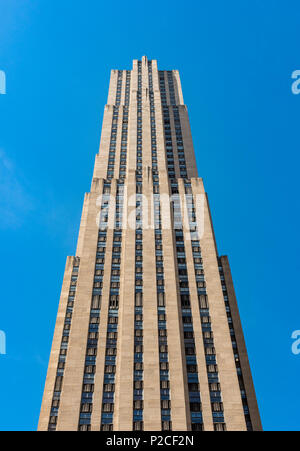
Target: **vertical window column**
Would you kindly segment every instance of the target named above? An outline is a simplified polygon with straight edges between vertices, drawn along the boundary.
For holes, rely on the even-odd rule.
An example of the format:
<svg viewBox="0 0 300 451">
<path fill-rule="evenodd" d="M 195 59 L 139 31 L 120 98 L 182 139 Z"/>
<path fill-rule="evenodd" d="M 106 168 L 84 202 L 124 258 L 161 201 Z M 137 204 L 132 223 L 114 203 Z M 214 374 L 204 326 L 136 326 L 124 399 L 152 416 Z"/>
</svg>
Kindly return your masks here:
<svg viewBox="0 0 300 451">
<path fill-rule="evenodd" d="M 98 237 L 94 277 L 94 281 L 92 299 L 90 311 L 90 318 L 88 335 L 83 380 L 81 404 L 78 431 L 91 431 L 91 418 L 93 406 L 94 381 L 96 369 L 96 361 L 98 344 L 100 317 L 101 302 L 103 283 L 104 267 L 106 248 L 108 214 L 110 194 L 110 180 L 104 183 L 101 205 L 100 219 Z"/>
<path fill-rule="evenodd" d="M 135 248 L 135 297 L 134 340 L 134 354 L 133 395 L 133 430 L 143 430 L 144 426 L 143 421 L 143 356 L 143 225 L 142 210 L 143 206 L 142 201 L 142 71 L 141 62 L 138 60 L 138 81 L 137 104 L 137 154 L 136 165 L 137 169 L 136 174 L 136 225 Z"/>
<path fill-rule="evenodd" d="M 228 296 L 226 284 L 222 264 L 220 259 L 218 259 L 219 266 L 219 270 L 223 293 L 227 317 L 230 333 L 234 357 L 236 368 L 240 389 L 245 418 L 247 429 L 249 431 L 253 431 L 253 428 L 249 411 L 248 401 L 247 398 L 241 366 L 239 353 L 236 338 L 231 312 Z"/>
<path fill-rule="evenodd" d="M 106 350 L 104 370 L 104 379 L 101 418 L 101 431 L 113 431 L 114 402 L 116 362 L 117 354 L 118 319 L 120 280 L 120 271 L 122 247 L 122 221 L 123 211 L 124 189 L 123 181 L 119 180 L 117 184 L 116 210 L 113 239 L 110 287 L 109 304 L 107 329 L 106 344 Z"/>
<path fill-rule="evenodd" d="M 150 60 L 148 64 L 150 111 L 151 143 L 152 148 L 153 188 L 154 218 L 155 224 L 155 244 L 156 266 L 157 303 L 158 332 L 159 352 L 160 378 L 161 417 L 162 419 L 162 430 L 172 430 L 171 413 L 170 384 L 169 375 L 168 346 L 166 320 L 165 297 L 164 271 L 162 238 L 161 225 L 161 211 L 160 200 L 159 177 L 157 166 L 157 151 L 156 130 L 155 111 L 153 87 L 152 72 L 152 64 Z"/>
<path fill-rule="evenodd" d="M 128 111 L 130 99 L 130 88 L 131 72 L 126 70 L 126 74 L 125 97 L 125 103 L 123 111 L 122 127 L 121 146 L 120 155 L 119 178 L 122 180 L 124 180 L 126 176 L 127 152 L 128 127 Z"/>
<path fill-rule="evenodd" d="M 115 158 L 116 152 L 116 146 L 117 134 L 119 114 L 119 110 L 121 97 L 122 85 L 122 79 L 123 73 L 122 71 L 118 71 L 117 85 L 115 105 L 113 107 L 113 116 L 111 134 L 109 153 L 108 165 L 107 172 L 107 179 L 112 179 L 114 175 Z"/>
<path fill-rule="evenodd" d="M 202 410 L 198 372 L 195 342 L 194 337 L 194 332 L 191 308 L 190 299 L 189 282 L 188 277 L 182 221 L 181 202 L 178 194 L 178 185 L 176 180 L 172 180 L 171 186 L 173 195 L 174 222 L 177 263 L 182 317 L 184 340 L 188 385 L 191 421 L 192 430 L 199 431 L 204 430 L 203 423 Z"/>
<path fill-rule="evenodd" d="M 134 315 L 135 313 L 134 322 L 134 367 L 133 382 L 134 386 L 133 388 L 134 392 L 133 407 L 133 430 L 143 430 L 143 351 L 143 245 L 142 218 L 137 217 L 136 222 L 135 260 L 135 306 Z M 141 195 L 136 194 L 137 198 L 137 205 L 142 206 L 139 200 Z"/>
<path fill-rule="evenodd" d="M 80 260 L 78 257 L 76 257 L 73 266 L 70 285 L 67 306 L 66 311 L 63 331 L 60 350 L 59 359 L 57 368 L 56 377 L 53 396 L 48 427 L 48 431 L 56 431 L 58 413 L 59 411 L 62 386 L 67 353 L 68 348 L 69 336 L 71 326 L 77 282 Z"/>
<path fill-rule="evenodd" d="M 207 376 L 208 378 L 212 415 L 214 427 L 215 431 L 221 431 L 226 430 L 226 425 L 224 419 L 223 405 L 216 358 L 216 351 L 214 345 L 214 341 L 213 332 L 211 326 L 211 321 L 203 267 L 200 244 L 197 231 L 197 223 L 191 184 L 191 183 L 185 180 L 185 198 L 187 206 L 188 215 L 191 238 L 194 268 L 196 281 L 201 322 L 204 348 L 205 352 Z"/>
<path fill-rule="evenodd" d="M 167 104 L 166 91 L 165 80 L 163 71 L 159 71 L 160 90 L 162 107 L 163 115 L 163 120 L 164 134 L 166 153 L 168 174 L 170 179 L 175 179 L 175 166 L 174 159 L 172 138 L 170 117 L 169 108 Z"/>
<path fill-rule="evenodd" d="M 173 106 L 173 112 L 174 122 L 176 137 L 176 142 L 177 148 L 178 158 L 180 173 L 180 177 L 182 178 L 186 178 L 187 176 L 187 172 L 185 156 L 183 141 L 181 126 L 179 113 L 178 108 L 178 106 Z"/>
</svg>

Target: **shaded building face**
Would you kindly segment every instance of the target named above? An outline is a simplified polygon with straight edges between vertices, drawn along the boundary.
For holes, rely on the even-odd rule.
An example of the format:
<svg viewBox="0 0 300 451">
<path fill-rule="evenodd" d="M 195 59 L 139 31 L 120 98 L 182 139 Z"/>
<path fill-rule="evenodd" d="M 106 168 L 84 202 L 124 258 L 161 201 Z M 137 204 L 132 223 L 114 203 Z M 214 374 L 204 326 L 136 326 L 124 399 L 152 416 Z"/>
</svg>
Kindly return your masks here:
<svg viewBox="0 0 300 451">
<path fill-rule="evenodd" d="M 143 57 L 141 61 L 134 60 L 132 70 L 112 70 L 107 103 L 105 107 L 99 153 L 96 157 L 91 189 L 85 196 L 76 255 L 67 259 L 39 423 L 39 430 L 120 431 L 141 430 L 214 431 L 262 429 L 228 261 L 218 255 L 207 197 L 202 180 L 198 176 L 187 109 L 184 103 L 178 71 L 159 71 L 156 62 Z"/>
</svg>

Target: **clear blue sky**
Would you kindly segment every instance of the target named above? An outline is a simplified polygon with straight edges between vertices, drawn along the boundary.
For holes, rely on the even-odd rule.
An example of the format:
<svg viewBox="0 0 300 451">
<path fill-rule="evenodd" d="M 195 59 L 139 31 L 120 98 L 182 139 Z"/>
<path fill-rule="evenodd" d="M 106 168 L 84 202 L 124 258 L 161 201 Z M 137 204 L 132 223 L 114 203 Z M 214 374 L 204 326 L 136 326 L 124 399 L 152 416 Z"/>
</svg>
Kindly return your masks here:
<svg viewBox="0 0 300 451">
<path fill-rule="evenodd" d="M 300 68 L 299 35 L 300 1 L 257 0 L 173 1 L 125 1 L 104 2 L 97 0 L 0 0 L 0 69 L 5 71 L 7 79 L 7 95 L 0 95 L 0 219 L 1 283 L 0 328 L 7 335 L 7 356 L 0 355 L 0 430 L 36 430 L 66 256 L 74 255 L 84 192 L 89 191 L 95 154 L 98 150 L 103 111 L 107 96 L 110 69 L 131 69 L 132 60 L 144 55 L 157 60 L 161 69 L 180 69 L 184 95 L 189 111 L 199 171 L 208 192 L 220 254 L 229 255 L 264 428 L 268 430 L 299 430 L 300 357 L 291 353 L 291 333 L 300 327 L 299 274 L 299 232 L 300 222 L 299 199 L 299 141 L 300 97 L 291 93 L 291 73 Z"/>
</svg>

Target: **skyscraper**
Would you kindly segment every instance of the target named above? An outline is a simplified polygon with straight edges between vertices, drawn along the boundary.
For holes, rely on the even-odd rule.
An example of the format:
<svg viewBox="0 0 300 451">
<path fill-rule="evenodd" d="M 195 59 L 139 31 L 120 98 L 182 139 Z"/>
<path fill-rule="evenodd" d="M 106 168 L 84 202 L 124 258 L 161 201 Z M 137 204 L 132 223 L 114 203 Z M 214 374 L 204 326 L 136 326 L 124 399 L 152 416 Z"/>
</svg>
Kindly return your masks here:
<svg viewBox="0 0 300 451">
<path fill-rule="evenodd" d="M 202 180 L 198 176 L 187 109 L 184 103 L 178 71 L 158 71 L 157 62 L 143 57 L 141 61 L 133 60 L 133 70 L 112 70 L 108 98 L 104 113 L 100 150 L 96 157 L 91 189 L 85 196 L 76 255 L 67 259 L 39 423 L 39 430 L 100 430 L 104 431 L 159 430 L 187 431 L 260 430 L 261 425 L 228 259 L 218 255 L 208 203 Z"/>
</svg>

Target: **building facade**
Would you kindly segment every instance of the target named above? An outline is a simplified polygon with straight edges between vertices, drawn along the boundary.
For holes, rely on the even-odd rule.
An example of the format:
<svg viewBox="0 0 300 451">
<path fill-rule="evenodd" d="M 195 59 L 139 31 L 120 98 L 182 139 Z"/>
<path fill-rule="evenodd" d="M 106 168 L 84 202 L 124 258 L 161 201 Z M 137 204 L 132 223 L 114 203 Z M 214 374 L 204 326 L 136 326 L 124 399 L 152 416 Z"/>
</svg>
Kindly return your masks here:
<svg viewBox="0 0 300 451">
<path fill-rule="evenodd" d="M 141 61 L 134 60 L 132 70 L 112 70 L 108 98 L 104 113 L 100 149 L 96 157 L 91 190 L 85 195 L 76 255 L 67 259 L 39 422 L 38 430 L 121 431 L 143 430 L 204 431 L 261 430 L 261 423 L 229 266 L 228 258 L 218 256 L 208 203 L 202 180 L 198 176 L 187 109 L 184 103 L 178 70 L 159 71 L 156 62 L 143 57 Z"/>
</svg>

